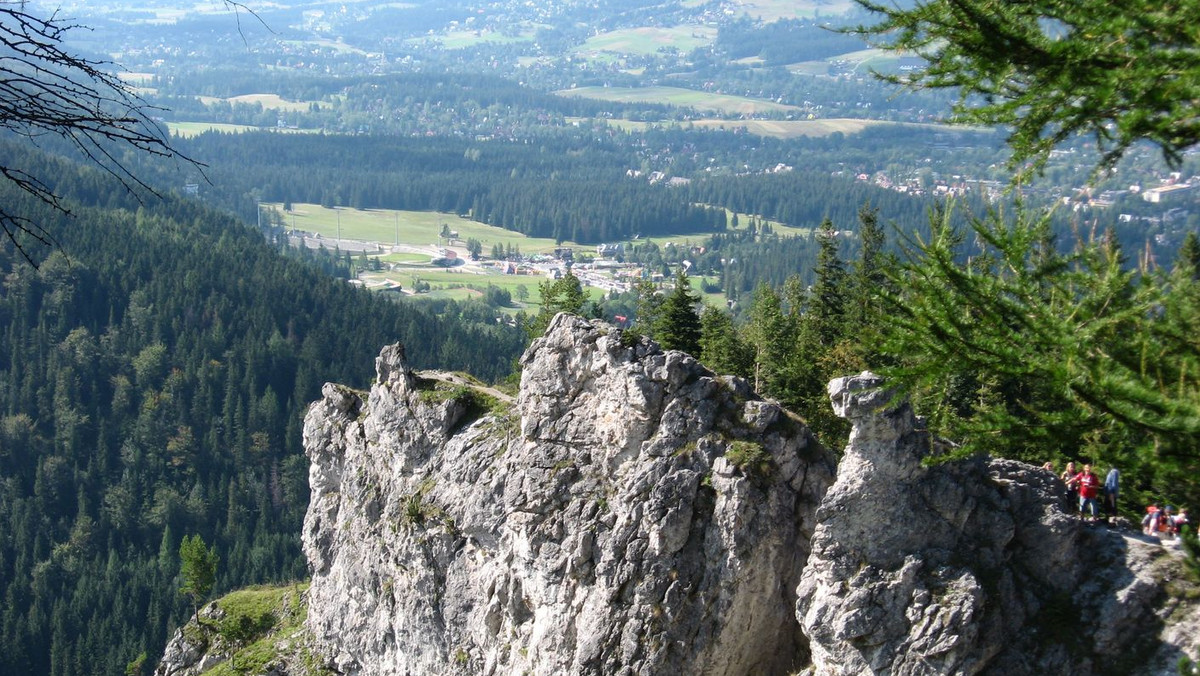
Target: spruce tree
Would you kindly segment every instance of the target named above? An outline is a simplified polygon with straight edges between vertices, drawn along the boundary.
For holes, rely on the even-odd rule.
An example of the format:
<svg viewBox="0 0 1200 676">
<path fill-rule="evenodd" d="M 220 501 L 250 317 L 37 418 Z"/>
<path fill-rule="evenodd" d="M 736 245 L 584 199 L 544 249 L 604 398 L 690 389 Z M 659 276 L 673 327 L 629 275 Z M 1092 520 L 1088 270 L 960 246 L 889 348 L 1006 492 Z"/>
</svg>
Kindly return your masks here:
<svg viewBox="0 0 1200 676">
<path fill-rule="evenodd" d="M 572 314 L 580 314 L 586 301 L 586 297 L 579 279 L 569 272 L 557 280 L 545 280 L 539 284 L 539 292 L 541 299 L 541 306 L 537 315 L 526 328 L 531 339 L 539 337 L 543 334 L 554 316 L 561 312 Z"/>
<path fill-rule="evenodd" d="M 217 566 L 220 560 L 214 547 L 207 547 L 200 535 L 189 536 L 185 535 L 179 549 L 181 563 L 180 572 L 183 581 L 179 591 L 192 599 L 194 613 L 198 611 L 198 606 L 210 593 L 215 582 Z"/>
<path fill-rule="evenodd" d="M 690 282 L 685 272 L 681 268 L 676 275 L 674 291 L 665 298 L 655 329 L 655 337 L 665 349 L 681 350 L 699 356 L 701 331 L 700 320 L 696 307 L 700 300 L 691 290 Z"/>
<path fill-rule="evenodd" d="M 839 258 L 837 234 L 830 219 L 825 219 L 821 224 L 818 236 L 819 240 L 819 250 L 816 271 L 816 278 L 811 291 L 808 314 L 815 338 L 823 347 L 830 348 L 837 343 L 843 333 L 847 301 L 847 278 L 844 262 Z"/>
<path fill-rule="evenodd" d="M 1185 274 L 1190 276 L 1193 280 L 1200 281 L 1200 239 L 1195 231 L 1190 231 L 1185 237 L 1180 247 L 1175 265 Z"/>
<path fill-rule="evenodd" d="M 700 357 L 704 364 L 719 374 L 729 374 L 749 378 L 753 375 L 754 355 L 752 346 L 743 341 L 728 312 L 708 305 L 700 314 Z"/>
<path fill-rule="evenodd" d="M 860 344 L 869 335 L 880 311 L 880 295 L 887 283 L 887 268 L 890 262 L 884 250 L 886 236 L 878 221 L 878 210 L 865 203 L 860 209 L 858 236 L 860 244 L 859 255 L 853 266 L 848 282 L 847 323 L 847 332 L 858 337 Z M 871 345 L 862 345 L 869 353 Z"/>
<path fill-rule="evenodd" d="M 755 389 L 771 393 L 773 388 L 779 384 L 788 353 L 794 342 L 794 332 L 790 323 L 784 313 L 779 295 L 767 283 L 763 282 L 756 288 L 749 314 L 749 322 L 746 328 L 746 336 L 754 351 L 754 374 Z"/>
<path fill-rule="evenodd" d="M 967 261 L 962 255 L 963 236 L 948 224 L 948 212 L 937 214 L 930 241 L 920 243 L 893 277 L 897 291 L 888 295 L 886 352 L 901 364 L 888 372 L 911 394 L 941 433 L 963 443 L 963 448 L 1037 461 L 1092 452 L 1094 461 L 1115 460 L 1148 484 L 1158 484 L 1174 495 L 1196 493 L 1197 483 L 1187 469 L 1200 428 L 1200 287 L 1181 272 L 1137 274 L 1122 267 L 1119 248 L 1103 241 L 1079 242 L 1073 251 L 1061 253 L 1047 236 L 1050 216 L 1018 212 L 1012 217 L 996 212 L 971 220 L 971 234 L 985 251 Z M 1119 447 L 1120 458 L 1106 455 Z"/>
</svg>

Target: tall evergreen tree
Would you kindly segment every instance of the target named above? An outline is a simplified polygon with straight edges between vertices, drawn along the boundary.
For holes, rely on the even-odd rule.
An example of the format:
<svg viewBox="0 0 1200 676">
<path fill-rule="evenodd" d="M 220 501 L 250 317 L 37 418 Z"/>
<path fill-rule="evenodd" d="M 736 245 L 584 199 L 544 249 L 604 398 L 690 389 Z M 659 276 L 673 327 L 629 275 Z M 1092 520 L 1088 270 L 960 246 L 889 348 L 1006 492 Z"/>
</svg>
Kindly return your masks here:
<svg viewBox="0 0 1200 676">
<path fill-rule="evenodd" d="M 886 351 L 902 364 L 889 371 L 945 435 L 962 442 L 965 450 L 982 450 L 1035 461 L 1058 457 L 1117 462 L 1132 475 L 1179 495 L 1200 497 L 1190 464 L 1200 424 L 1200 287 L 1184 273 L 1139 275 L 1122 267 L 1118 249 L 1104 242 L 1080 242 L 1072 252 L 1058 252 L 1047 237 L 1048 218 L 1019 212 L 1012 218 L 996 212 L 972 221 L 972 233 L 988 253 L 966 262 L 960 257 L 962 237 L 941 215 L 930 241 L 919 245 L 894 276 L 897 292 L 889 297 Z"/>
<path fill-rule="evenodd" d="M 188 596 L 192 601 L 194 611 L 198 610 L 198 605 L 210 594 L 216 579 L 216 573 L 219 560 L 215 547 L 208 547 L 199 535 L 189 536 L 185 535 L 179 548 L 180 562 L 180 574 L 182 581 L 180 592 Z"/>
<path fill-rule="evenodd" d="M 830 220 L 826 219 L 822 222 L 818 232 L 819 246 L 815 281 L 811 291 L 807 314 L 814 338 L 827 349 L 836 344 L 840 339 L 845 327 L 847 299 L 847 277 L 844 264 L 839 255 L 838 236 Z"/>
<path fill-rule="evenodd" d="M 689 278 L 681 268 L 676 275 L 675 287 L 662 304 L 661 313 L 656 326 L 655 337 L 665 349 L 679 350 L 698 356 L 700 352 L 700 340 L 701 334 L 700 319 L 696 308 L 700 301 L 699 297 L 692 293 Z"/>
<path fill-rule="evenodd" d="M 539 284 L 539 291 L 541 299 L 541 306 L 538 313 L 533 319 L 527 330 L 531 338 L 536 338 L 542 335 L 555 315 L 561 312 L 573 314 L 581 314 L 587 299 L 580 282 L 570 271 L 566 274 L 556 280 L 545 280 Z"/>
<path fill-rule="evenodd" d="M 659 291 L 657 285 L 650 281 L 645 279 L 637 281 L 634 285 L 634 291 L 637 297 L 635 319 L 633 326 L 633 330 L 644 335 L 654 337 L 662 315 L 662 310 L 665 298 Z"/>
<path fill-rule="evenodd" d="M 717 373 L 735 375 L 750 379 L 753 375 L 754 353 L 752 346 L 743 341 L 728 312 L 722 309 L 709 306 L 704 308 L 700 315 L 700 357 L 704 364 Z"/>
<path fill-rule="evenodd" d="M 1180 269 L 1183 274 L 1190 275 L 1192 279 L 1200 281 L 1200 238 L 1195 231 L 1190 231 L 1185 237 L 1180 247 L 1176 261 L 1176 267 Z"/>
<path fill-rule="evenodd" d="M 770 392 L 778 385 L 795 338 L 791 325 L 784 313 L 779 295 L 770 286 L 763 282 L 756 288 L 749 314 L 749 322 L 746 328 L 747 340 L 754 348 L 754 381 L 756 390 Z"/>
</svg>

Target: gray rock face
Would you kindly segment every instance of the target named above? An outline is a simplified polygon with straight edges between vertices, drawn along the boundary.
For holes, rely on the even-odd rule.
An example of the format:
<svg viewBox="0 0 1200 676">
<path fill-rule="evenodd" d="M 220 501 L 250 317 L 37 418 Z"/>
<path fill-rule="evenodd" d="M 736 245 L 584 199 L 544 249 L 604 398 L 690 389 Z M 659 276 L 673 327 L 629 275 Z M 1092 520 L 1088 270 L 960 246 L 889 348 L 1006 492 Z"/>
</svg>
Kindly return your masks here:
<svg viewBox="0 0 1200 676">
<path fill-rule="evenodd" d="M 386 348 L 377 361 L 378 379 L 367 395 L 328 384 L 304 422 L 312 495 L 302 540 L 313 572 L 307 624 L 330 664 L 343 673 L 398 674 L 790 674 L 810 658 L 793 610 L 819 502 L 833 480 L 834 460 L 799 422 L 775 405 L 758 399 L 740 380 L 716 377 L 685 353 L 659 351 L 650 341 L 629 341 L 613 328 L 561 314 L 524 355 L 520 396 L 513 406 L 466 386 L 448 387 L 410 371 L 398 346 Z"/>
<path fill-rule="evenodd" d="M 219 646 L 213 646 L 205 633 L 197 629 L 196 619 L 211 624 L 219 621 L 223 617 L 223 613 L 216 603 L 210 603 L 200 609 L 191 622 L 177 630 L 165 648 L 164 654 L 154 672 L 154 676 L 197 676 L 228 660 L 228 653 Z"/>
<path fill-rule="evenodd" d="M 929 466 L 922 463 L 931 445 L 906 404 L 892 405 L 879 377 L 867 373 L 830 382 L 829 391 L 836 412 L 855 423 L 835 481 L 821 505 L 808 564 L 798 591 L 797 614 L 810 644 L 816 674 L 1034 674 L 1171 673 L 1182 649 L 1195 650 L 1195 638 L 1182 641 L 1169 625 L 1197 615 L 1165 602 L 1164 572 L 1172 567 L 1162 546 L 1083 524 L 1067 514 L 1062 488 L 1049 472 L 1012 461 L 974 459 Z"/>
<path fill-rule="evenodd" d="M 805 674 L 809 676 L 965 674 L 1174 674 L 1178 657 L 1198 655 L 1200 587 L 1183 576 L 1180 551 L 1150 538 L 1082 524 L 1070 515 L 1062 485 L 1050 473 L 1022 463 L 978 458 L 930 464 L 931 443 L 906 404 L 894 402 L 879 377 L 866 373 L 829 384 L 834 410 L 854 423 L 850 439 L 835 473 L 833 459 L 789 413 L 756 397 L 741 380 L 716 377 L 686 354 L 662 351 L 602 324 L 561 314 L 527 352 L 517 400 L 452 374 L 412 372 L 399 345 L 383 349 L 369 394 L 329 384 L 304 421 L 312 494 L 302 536 L 312 573 L 305 633 L 280 644 L 291 653 L 270 662 L 277 673 L 308 669 L 311 654 L 339 674 Z M 229 657 L 229 651 L 182 630 L 167 648 L 157 674 L 196 674 Z"/>
</svg>

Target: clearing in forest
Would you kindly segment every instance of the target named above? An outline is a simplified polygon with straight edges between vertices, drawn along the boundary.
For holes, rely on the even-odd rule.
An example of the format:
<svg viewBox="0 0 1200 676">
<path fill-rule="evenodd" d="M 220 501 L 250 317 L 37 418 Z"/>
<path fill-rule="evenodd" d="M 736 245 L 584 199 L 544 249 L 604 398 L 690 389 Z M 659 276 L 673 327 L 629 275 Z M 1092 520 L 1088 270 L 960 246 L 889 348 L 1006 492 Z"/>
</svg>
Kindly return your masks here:
<svg viewBox="0 0 1200 676">
<path fill-rule="evenodd" d="M 749 97 L 710 93 L 683 88 L 659 86 L 631 88 L 627 87 L 611 87 L 589 86 L 557 91 L 558 96 L 577 97 L 625 103 L 641 103 L 660 104 L 693 108 L 699 111 L 710 111 L 734 115 L 751 115 L 772 112 L 793 113 L 798 116 L 805 114 L 802 108 Z"/>
</svg>

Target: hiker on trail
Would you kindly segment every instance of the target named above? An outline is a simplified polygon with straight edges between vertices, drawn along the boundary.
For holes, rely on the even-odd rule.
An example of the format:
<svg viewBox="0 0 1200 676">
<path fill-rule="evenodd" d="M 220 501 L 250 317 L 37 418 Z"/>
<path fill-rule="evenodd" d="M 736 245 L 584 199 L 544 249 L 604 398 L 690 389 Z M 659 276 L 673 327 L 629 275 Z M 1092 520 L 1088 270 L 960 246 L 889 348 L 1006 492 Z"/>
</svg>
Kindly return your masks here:
<svg viewBox="0 0 1200 676">
<path fill-rule="evenodd" d="M 1147 535 L 1152 535 L 1156 532 L 1158 523 L 1161 513 L 1161 507 L 1156 503 L 1151 505 L 1147 506 L 1145 515 L 1142 521 L 1143 533 Z"/>
<path fill-rule="evenodd" d="M 1078 488 L 1075 484 L 1074 480 L 1077 475 L 1075 464 L 1073 461 L 1067 463 L 1066 468 L 1059 478 L 1066 484 L 1068 492 L 1068 497 L 1073 507 L 1078 498 Z"/>
<path fill-rule="evenodd" d="M 1104 482 L 1103 489 L 1103 493 L 1105 512 L 1109 522 L 1117 516 L 1117 499 L 1119 491 L 1119 472 L 1114 466 L 1110 470 Z"/>
<path fill-rule="evenodd" d="M 1169 539 L 1173 538 L 1178 517 L 1174 513 L 1172 505 L 1166 505 L 1160 508 L 1158 503 L 1147 507 L 1147 514 L 1143 521 L 1144 534 Z"/>
<path fill-rule="evenodd" d="M 1175 534 L 1179 534 L 1185 526 L 1190 525 L 1188 511 L 1185 507 L 1173 518 L 1172 529 Z"/>
<path fill-rule="evenodd" d="M 1097 507 L 1096 500 L 1101 484 L 1098 476 L 1092 472 L 1090 464 L 1085 464 L 1082 471 L 1071 480 L 1076 484 L 1079 494 L 1079 504 L 1080 518 L 1084 518 L 1085 512 L 1090 511 L 1089 521 L 1095 521 L 1097 516 Z"/>
<path fill-rule="evenodd" d="M 1176 518 L 1173 507 L 1168 504 L 1160 511 L 1157 523 L 1157 530 L 1155 534 L 1161 534 L 1160 537 L 1164 537 L 1171 540 L 1174 536 L 1174 526 Z"/>
</svg>

